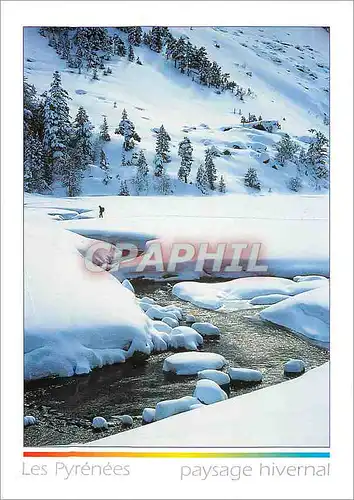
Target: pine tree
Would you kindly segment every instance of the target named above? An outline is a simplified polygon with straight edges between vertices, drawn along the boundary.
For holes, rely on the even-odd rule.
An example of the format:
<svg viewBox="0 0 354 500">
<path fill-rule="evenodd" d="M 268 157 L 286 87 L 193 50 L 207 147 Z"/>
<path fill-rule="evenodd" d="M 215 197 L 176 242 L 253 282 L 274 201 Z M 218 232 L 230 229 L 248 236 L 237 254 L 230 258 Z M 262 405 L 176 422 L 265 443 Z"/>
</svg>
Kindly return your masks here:
<svg viewBox="0 0 354 500">
<path fill-rule="evenodd" d="M 180 142 L 179 147 L 178 154 L 181 158 L 181 165 L 178 172 L 178 178 L 187 183 L 191 170 L 193 160 L 192 156 L 193 150 L 190 139 L 186 137 Z"/>
<path fill-rule="evenodd" d="M 136 64 L 140 65 L 144 65 L 143 64 L 140 59 L 141 58 L 137 57 Z"/>
<path fill-rule="evenodd" d="M 92 131 L 94 127 L 90 121 L 88 116 L 84 108 L 81 105 L 79 108 L 73 124 L 73 132 L 74 136 L 73 140 L 75 147 L 80 148 L 82 155 L 82 162 L 85 167 L 93 161 L 94 154 L 92 144 Z"/>
<path fill-rule="evenodd" d="M 288 187 L 291 191 L 298 192 L 302 189 L 302 182 L 300 178 L 301 177 L 292 177 L 289 179 L 288 186 Z"/>
<path fill-rule="evenodd" d="M 295 141 L 292 141 L 289 135 L 285 134 L 282 138 L 276 145 L 275 147 L 277 151 L 275 158 L 283 167 L 286 163 L 286 161 L 293 161 L 297 152 L 299 148 Z"/>
<path fill-rule="evenodd" d="M 143 151 L 140 151 L 140 152 L 137 164 L 137 172 L 134 181 L 135 187 L 138 195 L 142 192 L 147 192 L 148 188 L 148 173 L 149 171 L 146 159 Z"/>
<path fill-rule="evenodd" d="M 314 166 L 326 165 L 328 161 L 328 146 L 329 142 L 323 133 L 314 129 L 310 129 L 309 132 L 314 134 L 314 139 L 310 144 L 307 153 L 307 162 Z"/>
<path fill-rule="evenodd" d="M 204 194 L 206 194 L 208 189 L 208 181 L 204 165 L 200 164 L 197 171 L 196 178 L 196 185 L 200 191 Z"/>
<path fill-rule="evenodd" d="M 156 52 L 161 52 L 163 44 L 162 36 L 160 27 L 152 27 L 151 32 L 150 43 L 150 49 Z"/>
<path fill-rule="evenodd" d="M 225 193 L 226 191 L 226 186 L 225 181 L 223 175 L 221 175 L 218 187 L 218 191 L 221 193 Z"/>
<path fill-rule="evenodd" d="M 164 166 L 162 166 L 162 170 L 161 174 L 156 181 L 156 188 L 157 192 L 163 195 L 169 195 L 173 193 L 171 181 L 170 177 L 168 175 Z"/>
<path fill-rule="evenodd" d="M 125 45 L 122 39 L 116 34 L 113 37 L 114 54 L 117 55 L 121 57 L 125 57 L 127 52 L 126 49 Z"/>
<path fill-rule="evenodd" d="M 104 116 L 102 125 L 100 127 L 100 139 L 103 141 L 108 142 L 111 140 L 110 137 L 108 130 L 109 130 L 108 127 L 106 116 Z"/>
<path fill-rule="evenodd" d="M 126 151 L 133 149 L 135 144 L 134 141 L 140 142 L 140 138 L 136 132 L 135 127 L 132 121 L 128 119 L 127 111 L 123 108 L 122 118 L 120 122 L 118 127 L 115 132 L 123 136 L 124 138 L 123 148 Z"/>
<path fill-rule="evenodd" d="M 70 98 L 66 90 L 62 89 L 60 73 L 56 70 L 53 75 L 53 80 L 49 90 L 46 95 L 44 106 L 44 149 L 47 156 L 48 168 L 47 180 L 50 184 L 55 170 L 60 174 L 56 166 L 57 161 L 63 154 L 68 144 L 71 133 L 71 127 L 68 102 Z"/>
<path fill-rule="evenodd" d="M 261 185 L 259 181 L 256 169 L 249 167 L 247 171 L 244 178 L 244 182 L 245 186 L 259 190 L 261 189 Z"/>
<path fill-rule="evenodd" d="M 120 187 L 119 196 L 128 196 L 130 195 L 129 190 L 127 184 L 128 183 L 124 180 L 125 181 L 121 181 Z"/>
<path fill-rule="evenodd" d="M 241 116 L 241 123 L 244 127 L 244 125 L 246 122 L 246 118 L 243 116 Z"/>
<path fill-rule="evenodd" d="M 103 149 L 101 149 L 100 152 L 100 168 L 103 170 L 108 170 L 109 168 L 109 163 L 107 159 L 106 155 Z"/>
<path fill-rule="evenodd" d="M 210 150 L 208 149 L 207 148 L 205 155 L 205 166 L 206 176 L 208 180 L 209 187 L 211 190 L 215 190 L 215 182 L 217 178 L 217 173 L 216 168 L 213 161 L 213 156 Z"/>
<path fill-rule="evenodd" d="M 47 187 L 44 176 L 45 170 L 44 157 L 44 153 L 42 145 L 38 138 L 29 135 L 25 137 L 24 150 L 24 190 L 27 192 L 36 192 L 41 193 L 45 191 Z"/>
<path fill-rule="evenodd" d="M 93 73 L 92 80 L 99 80 L 97 69 L 95 66 L 93 69 Z"/>
<path fill-rule="evenodd" d="M 157 134 L 156 147 L 156 154 L 161 156 L 162 159 L 165 164 L 169 161 L 169 143 L 171 139 L 169 135 L 166 131 L 163 125 L 162 124 Z"/>
<path fill-rule="evenodd" d="M 61 174 L 61 179 L 62 183 L 66 188 L 67 192 L 67 196 L 72 197 L 80 195 L 81 191 L 81 183 L 83 176 L 83 171 L 81 162 L 81 158 L 80 154 L 76 148 L 67 148 L 63 153 L 58 160 L 58 163 Z"/>
<path fill-rule="evenodd" d="M 135 56 L 134 51 L 132 45 L 129 45 L 128 58 L 129 61 L 132 62 L 135 60 Z"/>
<path fill-rule="evenodd" d="M 155 165 L 154 172 L 154 176 L 157 177 L 161 177 L 164 169 L 164 164 L 163 159 L 160 153 L 158 153 L 155 155 L 154 162 L 154 167 Z"/>
</svg>

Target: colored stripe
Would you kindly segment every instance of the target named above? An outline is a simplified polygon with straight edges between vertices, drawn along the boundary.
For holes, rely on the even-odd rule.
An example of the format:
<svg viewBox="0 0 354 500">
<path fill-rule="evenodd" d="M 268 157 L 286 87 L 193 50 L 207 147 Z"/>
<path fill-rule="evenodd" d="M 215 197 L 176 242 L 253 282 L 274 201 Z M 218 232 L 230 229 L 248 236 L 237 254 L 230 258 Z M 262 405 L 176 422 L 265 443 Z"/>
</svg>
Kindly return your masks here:
<svg viewBox="0 0 354 500">
<path fill-rule="evenodd" d="M 23 457 L 50 458 L 182 458 L 186 459 L 199 458 L 330 458 L 330 452 L 179 452 L 156 452 L 144 451 L 140 452 L 128 451 L 72 451 L 23 451 Z"/>
</svg>

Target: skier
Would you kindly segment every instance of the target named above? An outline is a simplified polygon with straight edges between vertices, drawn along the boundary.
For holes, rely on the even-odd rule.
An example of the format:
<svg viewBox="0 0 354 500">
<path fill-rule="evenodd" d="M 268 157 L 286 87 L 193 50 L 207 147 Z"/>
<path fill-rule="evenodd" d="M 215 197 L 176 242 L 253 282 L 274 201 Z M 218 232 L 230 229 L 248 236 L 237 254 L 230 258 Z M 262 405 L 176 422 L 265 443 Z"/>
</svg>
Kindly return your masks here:
<svg viewBox="0 0 354 500">
<path fill-rule="evenodd" d="M 99 218 L 103 218 L 103 216 L 105 209 L 104 207 L 99 205 Z"/>
</svg>

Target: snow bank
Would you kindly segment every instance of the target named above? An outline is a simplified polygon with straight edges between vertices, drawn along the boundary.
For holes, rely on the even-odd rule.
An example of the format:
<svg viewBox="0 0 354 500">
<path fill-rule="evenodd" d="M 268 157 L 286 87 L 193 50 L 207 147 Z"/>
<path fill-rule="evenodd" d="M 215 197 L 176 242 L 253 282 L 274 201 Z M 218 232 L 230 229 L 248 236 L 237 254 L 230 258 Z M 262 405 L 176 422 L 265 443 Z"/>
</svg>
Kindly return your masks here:
<svg viewBox="0 0 354 500">
<path fill-rule="evenodd" d="M 108 427 L 108 423 L 105 418 L 101 417 L 102 416 L 97 416 L 96 418 L 95 416 L 92 422 L 92 427 L 95 429 L 107 429 Z"/>
<path fill-rule="evenodd" d="M 199 403 L 199 400 L 195 397 L 187 396 L 178 399 L 162 401 L 156 405 L 155 414 L 155 420 L 157 421 L 189 410 L 191 406 Z"/>
<path fill-rule="evenodd" d="M 227 395 L 221 388 L 217 383 L 212 380 L 208 379 L 202 379 L 197 382 L 193 395 L 195 397 L 202 403 L 207 405 L 222 401 L 228 399 Z"/>
<path fill-rule="evenodd" d="M 139 307 L 132 292 L 123 287 L 115 278 L 106 272 L 94 273 L 85 267 L 83 258 L 76 249 L 80 237 L 63 229 L 44 214 L 25 210 L 24 278 L 25 300 L 25 314 L 24 371 L 25 379 L 33 379 L 51 376 L 66 376 L 87 373 L 93 368 L 124 361 L 137 351 L 149 354 L 153 347 L 151 336 L 153 329 L 149 321 Z"/>
<path fill-rule="evenodd" d="M 177 375 L 194 375 L 205 369 L 220 369 L 227 363 L 224 357 L 216 353 L 200 352 L 189 352 L 187 353 L 179 353 L 171 355 L 164 360 L 163 367 L 163 372 L 171 372 Z"/>
<path fill-rule="evenodd" d="M 24 427 L 30 426 L 36 424 L 36 419 L 35 417 L 31 415 L 26 415 L 28 416 L 24 416 Z"/>
<path fill-rule="evenodd" d="M 179 324 L 180 323 L 176 320 L 172 318 L 164 316 L 161 321 L 165 323 L 172 328 L 174 328 L 178 326 Z"/>
<path fill-rule="evenodd" d="M 324 283 L 325 286 L 299 294 L 284 301 L 273 305 L 260 312 L 261 318 L 271 322 L 288 328 L 309 338 L 326 343 L 329 343 L 330 327 L 329 298 L 329 287 L 328 282 L 320 280 L 316 283 Z"/>
<path fill-rule="evenodd" d="M 320 367 L 310 370 L 302 376 L 212 405 L 203 406 L 179 415 L 158 422 L 153 425 L 147 425 L 85 444 L 85 446 L 105 446 L 109 447 L 130 446 L 147 447 L 151 446 L 180 447 L 258 447 L 329 447 L 329 362 Z"/>
<path fill-rule="evenodd" d="M 249 277 L 235 279 L 227 282 L 217 283 L 182 282 L 174 285 L 172 293 L 181 299 L 191 302 L 196 305 L 208 309 L 218 309 L 224 306 L 233 308 L 244 307 L 244 301 L 265 296 L 275 295 L 290 296 L 327 285 L 328 280 L 313 280 L 298 282 L 285 278 L 271 277 Z"/>
</svg>

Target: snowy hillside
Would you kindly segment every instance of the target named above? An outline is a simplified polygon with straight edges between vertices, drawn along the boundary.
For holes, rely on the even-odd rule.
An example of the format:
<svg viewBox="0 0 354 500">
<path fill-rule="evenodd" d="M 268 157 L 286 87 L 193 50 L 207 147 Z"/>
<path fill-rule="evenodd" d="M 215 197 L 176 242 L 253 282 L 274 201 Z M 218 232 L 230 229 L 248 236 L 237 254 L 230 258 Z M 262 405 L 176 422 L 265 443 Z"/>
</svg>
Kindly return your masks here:
<svg viewBox="0 0 354 500">
<path fill-rule="evenodd" d="M 204 160 L 206 149 L 215 146 L 220 154 L 212 157 L 217 171 L 216 190 L 204 190 L 205 195 L 217 193 L 221 174 L 224 178 L 227 193 L 259 192 L 245 185 L 245 175 L 250 166 L 256 170 L 262 193 L 274 192 L 289 193 L 298 190 L 304 193 L 317 191 L 326 192 L 328 182 L 326 178 L 317 179 L 305 168 L 303 161 L 294 158 L 282 165 L 275 159 L 276 153 L 275 144 L 287 133 L 299 148 L 308 148 L 313 136 L 308 129 L 315 129 L 328 137 L 329 93 L 329 35 L 323 28 L 169 28 L 170 33 L 178 40 L 181 36 L 197 47 L 205 47 L 210 61 L 214 61 L 242 88 L 250 90 L 241 101 L 231 90 L 220 90 L 200 84 L 197 78 L 180 72 L 171 59 L 166 60 L 166 49 L 156 52 L 143 43 L 134 47 L 134 61 L 115 55 L 97 73 L 98 80 L 93 79 L 93 72 L 83 68 L 80 74 L 77 68 L 70 68 L 67 60 L 60 58 L 53 47 L 48 45 L 48 36 L 40 36 L 38 28 L 25 28 L 24 33 L 24 72 L 28 82 L 36 87 L 39 96 L 49 89 L 54 71 L 60 71 L 62 85 L 72 99 L 68 102 L 72 121 L 81 105 L 85 109 L 93 126 L 93 140 L 96 150 L 102 147 L 109 165 L 109 173 L 100 167 L 100 154 L 85 171 L 82 183 L 82 195 L 116 195 L 120 193 L 122 181 L 126 181 L 130 194 L 137 194 L 132 180 L 136 175 L 136 165 L 122 166 L 123 137 L 114 133 L 125 109 L 141 139 L 132 150 L 125 153 L 125 159 L 128 163 L 133 154 L 144 151 L 149 170 L 148 187 L 143 194 L 158 194 L 159 189 L 153 174 L 157 131 L 162 124 L 170 137 L 170 162 L 164 163 L 171 190 L 178 195 L 202 195 L 196 184 L 197 169 Z M 177 178 L 182 158 L 178 155 L 179 143 L 187 136 L 193 148 L 193 162 L 187 184 Z M 280 125 L 269 132 L 253 128 L 254 123 L 241 124 L 241 116 L 248 118 L 250 114 Z M 111 140 L 101 145 L 97 139 L 105 115 Z M 110 36 L 119 35 L 128 49 L 128 34 L 116 28 L 108 28 Z M 54 182 L 51 193 L 57 196 L 66 196 L 67 192 L 60 182 Z M 135 64 L 138 56 L 143 65 Z M 112 72 L 107 74 L 107 66 Z"/>
</svg>

